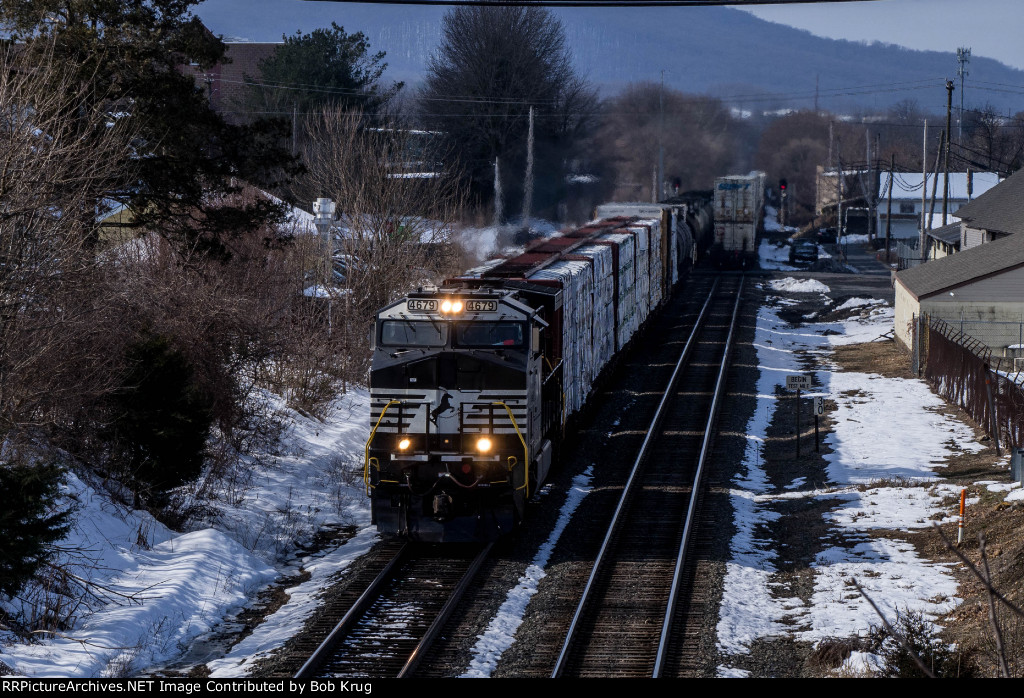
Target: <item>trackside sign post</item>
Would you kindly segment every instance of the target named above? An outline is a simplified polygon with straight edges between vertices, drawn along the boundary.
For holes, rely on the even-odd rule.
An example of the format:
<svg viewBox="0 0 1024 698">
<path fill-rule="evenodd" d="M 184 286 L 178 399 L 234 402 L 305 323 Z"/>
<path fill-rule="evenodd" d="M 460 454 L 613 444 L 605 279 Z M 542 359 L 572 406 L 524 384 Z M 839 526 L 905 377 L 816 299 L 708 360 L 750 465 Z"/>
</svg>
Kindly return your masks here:
<svg viewBox="0 0 1024 698">
<path fill-rule="evenodd" d="M 796 390 L 795 412 L 796 430 L 795 428 L 796 442 L 796 457 L 800 458 L 800 396 L 801 390 L 805 390 L 811 388 L 811 378 L 807 375 L 790 375 L 786 377 L 786 386 L 787 390 Z"/>
<path fill-rule="evenodd" d="M 814 404 L 815 440 L 815 451 L 819 453 L 819 417 L 824 414 L 824 397 L 820 396 L 814 397 Z"/>
</svg>

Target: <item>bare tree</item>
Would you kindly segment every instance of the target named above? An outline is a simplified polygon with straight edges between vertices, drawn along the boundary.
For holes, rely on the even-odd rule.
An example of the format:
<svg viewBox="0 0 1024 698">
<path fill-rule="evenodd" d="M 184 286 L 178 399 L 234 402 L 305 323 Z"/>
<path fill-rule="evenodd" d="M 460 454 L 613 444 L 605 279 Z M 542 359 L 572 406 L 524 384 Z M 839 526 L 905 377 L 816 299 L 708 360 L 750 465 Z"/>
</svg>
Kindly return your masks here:
<svg viewBox="0 0 1024 698">
<path fill-rule="evenodd" d="M 966 111 L 963 124 L 964 138 L 954 149 L 954 157 L 958 157 L 964 167 L 969 167 L 975 170 L 981 169 L 998 172 L 1005 175 L 1011 173 L 1019 165 L 1024 147 L 1023 129 L 1019 118 L 1001 116 L 991 104 Z"/>
<path fill-rule="evenodd" d="M 100 349 L 106 308 L 102 295 L 90 291 L 97 278 L 96 257 L 87 250 L 87 241 L 103 235 L 101 220 L 107 211 L 101 195 L 114 181 L 109 162 L 123 163 L 131 135 L 113 116 L 87 107 L 97 100 L 83 100 L 77 83 L 68 72 L 48 61 L 28 63 L 21 53 L 3 48 L 0 52 L 0 328 L 0 435 L 10 438 L 17 432 L 53 422 L 60 415 L 68 415 L 110 387 L 109 353 Z"/>
<path fill-rule="evenodd" d="M 298 198 L 308 200 L 326 196 L 336 201 L 340 217 L 331 252 L 331 273 L 326 274 L 324 247 L 306 244 L 310 257 L 306 264 L 312 282 L 322 283 L 330 300 L 332 340 L 346 346 L 345 356 L 352 357 L 352 348 L 365 349 L 368 324 L 376 311 L 416 285 L 436 280 L 459 269 L 457 251 L 451 239 L 454 227 L 462 212 L 463 192 L 457 181 L 442 169 L 430 153 L 430 134 L 394 127 L 366 128 L 359 113 L 333 106 L 312 118 L 306 126 L 309 137 L 303 156 L 307 172 L 297 186 Z M 356 357 L 356 373 L 365 369 L 366 352 Z"/>
<path fill-rule="evenodd" d="M 744 130 L 719 100 L 703 96 L 687 95 L 652 82 L 632 84 L 603 104 L 601 121 L 596 138 L 599 150 L 612 165 L 616 182 L 615 199 L 652 200 L 652 171 L 659 161 L 659 147 L 664 149 L 664 180 L 668 188 L 678 187 L 681 191 L 711 188 L 714 178 L 744 167 L 736 158 L 736 141 L 744 139 Z"/>
</svg>

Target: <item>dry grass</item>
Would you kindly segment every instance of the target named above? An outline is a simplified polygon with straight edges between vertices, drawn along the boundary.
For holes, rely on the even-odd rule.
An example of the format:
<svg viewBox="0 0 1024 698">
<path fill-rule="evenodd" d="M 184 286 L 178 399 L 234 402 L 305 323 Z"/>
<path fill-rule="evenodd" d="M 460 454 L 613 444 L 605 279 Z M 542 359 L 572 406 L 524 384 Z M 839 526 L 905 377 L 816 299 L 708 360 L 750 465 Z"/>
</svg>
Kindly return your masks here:
<svg viewBox="0 0 1024 698">
<path fill-rule="evenodd" d="M 1010 481 L 1009 473 L 996 454 L 994 445 L 961 409 L 948 405 L 942 410 L 975 427 L 976 433 L 990 446 L 977 453 L 962 453 L 953 456 L 941 472 L 949 481 L 965 488 L 969 497 L 977 497 L 980 501 L 968 508 L 961 551 L 976 564 L 980 563 L 979 534 L 984 535 L 994 585 L 1015 603 L 1024 604 L 1024 503 L 1004 503 L 1002 494 L 990 492 L 987 487 L 974 485 L 979 480 Z M 963 601 L 956 609 L 938 621 L 945 641 L 957 644 L 964 660 L 977 676 L 998 676 L 999 671 L 988 607 L 988 599 L 980 582 L 960 563 L 951 566 L 960 583 L 959 594 Z M 897 348 L 893 341 L 838 347 L 833 358 L 844 370 L 872 372 L 891 377 L 911 377 L 908 356 Z M 1004 610 L 998 614 L 1011 676 L 1024 676 L 1024 623 Z M 955 563 L 957 558 L 948 548 L 937 531 L 927 530 L 908 537 L 922 557 L 941 563 Z M 948 524 L 944 533 L 952 540 L 956 541 L 956 529 Z M 956 503 L 950 501 L 950 508 L 955 509 Z"/>
</svg>

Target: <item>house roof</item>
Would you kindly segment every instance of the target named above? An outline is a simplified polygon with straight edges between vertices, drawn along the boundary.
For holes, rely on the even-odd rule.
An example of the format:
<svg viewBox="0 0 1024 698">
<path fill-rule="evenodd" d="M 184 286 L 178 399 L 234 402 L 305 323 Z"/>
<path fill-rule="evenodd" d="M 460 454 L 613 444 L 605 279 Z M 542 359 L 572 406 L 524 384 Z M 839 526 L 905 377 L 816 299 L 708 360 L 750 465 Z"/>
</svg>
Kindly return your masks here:
<svg viewBox="0 0 1024 698">
<path fill-rule="evenodd" d="M 967 223 L 969 227 L 1004 233 L 1024 232 L 1024 169 L 1017 172 L 989 191 L 957 210 L 956 215 Z"/>
<path fill-rule="evenodd" d="M 952 289 L 983 278 L 1001 273 L 1024 265 L 1024 236 L 1011 235 L 992 242 L 976 246 L 952 255 L 901 271 L 896 274 L 896 281 L 900 283 L 918 300 Z"/>
<path fill-rule="evenodd" d="M 924 179 L 927 195 L 930 200 L 933 184 L 936 185 L 936 195 L 940 203 L 943 194 L 945 174 L 940 173 L 936 184 L 936 175 L 930 174 L 924 178 L 922 173 L 896 172 L 894 177 L 893 200 L 906 200 L 921 201 L 922 197 L 921 186 Z M 979 197 L 1000 183 L 998 174 L 993 172 L 971 172 L 972 191 L 969 197 L 967 183 L 967 172 L 949 172 L 950 198 L 956 200 L 966 200 Z M 889 171 L 881 171 L 879 177 L 878 199 L 882 200 L 888 197 Z"/>
<path fill-rule="evenodd" d="M 958 222 L 934 229 L 928 231 L 927 235 L 943 242 L 952 244 L 959 243 L 961 234 L 961 227 L 959 221 Z"/>
</svg>

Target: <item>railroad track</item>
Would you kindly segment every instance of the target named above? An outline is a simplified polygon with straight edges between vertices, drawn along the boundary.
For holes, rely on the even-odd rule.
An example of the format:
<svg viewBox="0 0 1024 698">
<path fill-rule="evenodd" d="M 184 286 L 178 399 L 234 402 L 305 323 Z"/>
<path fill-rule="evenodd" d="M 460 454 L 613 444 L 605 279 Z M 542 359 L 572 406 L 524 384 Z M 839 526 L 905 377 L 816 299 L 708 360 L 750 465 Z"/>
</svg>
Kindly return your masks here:
<svg viewBox="0 0 1024 698">
<path fill-rule="evenodd" d="M 675 368 L 638 455 L 562 645 L 552 676 L 603 677 L 647 677 L 678 673 L 687 662 L 686 654 L 698 643 L 689 641 L 681 601 L 686 601 L 688 541 L 699 507 L 703 466 L 710 447 L 716 411 L 720 401 L 742 291 L 743 277 L 723 277 L 712 289 Z"/>
<path fill-rule="evenodd" d="M 493 544 L 482 546 L 421 546 L 406 544 L 397 550 L 393 558 L 353 604 L 337 607 L 338 622 L 324 641 L 316 648 L 295 675 L 297 679 L 336 676 L 347 678 L 401 678 L 413 676 L 444 624 L 492 550 Z"/>
</svg>

